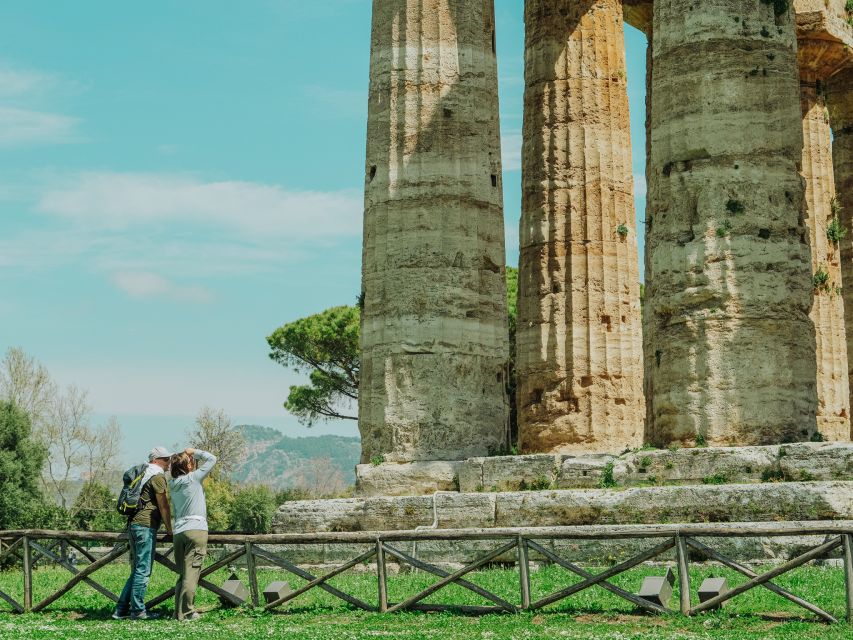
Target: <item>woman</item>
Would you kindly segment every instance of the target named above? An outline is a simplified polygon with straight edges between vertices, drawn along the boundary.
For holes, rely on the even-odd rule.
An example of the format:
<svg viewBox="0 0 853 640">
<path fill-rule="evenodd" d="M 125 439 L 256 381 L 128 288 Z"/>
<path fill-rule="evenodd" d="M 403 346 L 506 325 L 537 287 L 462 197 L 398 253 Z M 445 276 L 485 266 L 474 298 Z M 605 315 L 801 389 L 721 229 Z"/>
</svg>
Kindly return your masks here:
<svg viewBox="0 0 853 640">
<path fill-rule="evenodd" d="M 175 616 L 178 621 L 195 620 L 201 616 L 194 609 L 194 599 L 207 549 L 208 530 L 206 502 L 202 482 L 211 471 L 216 463 L 216 457 L 207 452 L 188 447 L 183 453 L 173 455 L 170 462 L 170 472 L 171 478 L 169 482 L 173 516 L 174 548 L 180 575 L 176 585 L 175 602 Z"/>
</svg>

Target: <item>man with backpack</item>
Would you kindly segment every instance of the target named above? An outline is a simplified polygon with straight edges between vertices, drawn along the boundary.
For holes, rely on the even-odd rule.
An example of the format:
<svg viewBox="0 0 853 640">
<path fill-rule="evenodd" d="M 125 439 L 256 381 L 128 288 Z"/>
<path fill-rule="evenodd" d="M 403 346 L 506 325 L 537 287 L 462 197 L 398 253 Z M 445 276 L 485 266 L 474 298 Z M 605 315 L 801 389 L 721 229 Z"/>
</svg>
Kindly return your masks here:
<svg viewBox="0 0 853 640">
<path fill-rule="evenodd" d="M 166 492 L 167 487 L 165 475 L 171 455 L 165 447 L 156 447 L 150 452 L 148 464 L 139 465 L 125 472 L 124 485 L 119 500 L 118 511 L 128 517 L 128 532 L 131 550 L 131 573 L 124 587 L 112 617 L 118 619 L 146 620 L 159 617 L 146 611 L 144 601 L 153 566 L 157 532 L 161 524 L 164 524 L 168 535 L 172 534 L 171 514 Z"/>
</svg>

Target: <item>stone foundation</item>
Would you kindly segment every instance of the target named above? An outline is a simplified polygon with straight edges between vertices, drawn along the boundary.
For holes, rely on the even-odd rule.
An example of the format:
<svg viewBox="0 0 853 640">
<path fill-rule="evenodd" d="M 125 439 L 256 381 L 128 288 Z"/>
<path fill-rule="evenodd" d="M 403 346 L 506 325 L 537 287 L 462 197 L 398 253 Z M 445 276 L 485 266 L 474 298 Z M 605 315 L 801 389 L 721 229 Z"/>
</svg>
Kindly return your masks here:
<svg viewBox="0 0 853 640">
<path fill-rule="evenodd" d="M 717 447 L 668 450 L 641 450 L 617 456 L 601 455 L 577 456 L 547 454 L 467 459 L 463 462 L 429 462 L 402 464 L 358 465 L 357 470 L 357 492 L 360 497 L 428 495 L 438 491 L 456 491 L 472 493 L 528 490 L 593 488 L 605 486 L 629 487 L 652 484 L 665 485 L 756 483 L 771 481 L 853 480 L 853 443 L 796 443 L 761 447 Z"/>
</svg>

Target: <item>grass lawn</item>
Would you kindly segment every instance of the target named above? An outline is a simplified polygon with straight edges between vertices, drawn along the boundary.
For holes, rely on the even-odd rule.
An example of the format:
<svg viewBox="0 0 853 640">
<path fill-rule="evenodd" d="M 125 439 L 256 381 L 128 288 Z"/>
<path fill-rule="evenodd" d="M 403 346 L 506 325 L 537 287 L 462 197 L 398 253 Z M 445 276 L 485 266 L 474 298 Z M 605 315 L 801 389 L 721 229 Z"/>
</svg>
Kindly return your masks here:
<svg viewBox="0 0 853 640">
<path fill-rule="evenodd" d="M 0 637 L 4 639 L 84 639 L 137 640 L 150 635 L 174 640 L 189 638 L 256 640 L 260 638 L 346 640 L 353 638 L 458 639 L 610 638 L 624 640 L 692 638 L 761 639 L 852 639 L 853 631 L 847 624 L 827 625 L 809 621 L 806 611 L 764 589 L 751 591 L 731 601 L 723 611 L 688 619 L 675 615 L 662 617 L 639 615 L 631 604 L 597 587 L 536 613 L 478 617 L 450 614 L 415 613 L 384 615 L 360 612 L 319 590 L 309 592 L 275 614 L 246 609 L 228 610 L 219 608 L 216 597 L 201 590 L 198 603 L 205 614 L 201 621 L 181 624 L 168 620 L 143 622 L 111 621 L 112 604 L 89 587 L 81 584 L 42 614 L 15 616 L 0 602 Z M 780 578 L 776 583 L 811 601 L 841 619 L 844 613 L 844 575 L 841 569 L 808 566 Z M 515 571 L 494 569 L 477 573 L 470 580 L 513 602 L 518 602 L 518 577 Z M 558 567 L 548 566 L 532 573 L 534 599 L 579 581 Z M 332 580 L 331 584 L 369 602 L 376 602 L 375 578 L 364 574 L 345 574 Z M 436 581 L 431 576 L 417 573 L 389 577 L 389 597 L 395 602 Z M 60 568 L 37 568 L 34 578 L 34 600 L 38 602 L 60 586 L 70 575 Z M 479 596 L 454 585 L 433 595 L 427 602 L 479 605 L 486 604 Z M 128 571 L 123 562 L 106 568 L 93 576 L 113 592 L 119 592 Z M 661 575 L 663 570 L 645 567 L 621 576 L 613 582 L 635 593 L 645 575 Z M 695 586 L 710 575 L 729 577 L 730 585 L 745 581 L 733 573 L 717 567 L 696 567 L 692 576 Z M 20 571 L 0 572 L 0 589 L 19 599 L 22 592 Z M 148 594 L 158 593 L 172 585 L 173 575 L 157 565 Z M 261 586 L 278 579 L 287 579 L 295 589 L 305 582 L 281 571 L 259 570 Z M 219 585 L 227 576 L 224 569 L 210 579 Z M 171 602 L 158 609 L 167 616 L 171 611 Z"/>
</svg>

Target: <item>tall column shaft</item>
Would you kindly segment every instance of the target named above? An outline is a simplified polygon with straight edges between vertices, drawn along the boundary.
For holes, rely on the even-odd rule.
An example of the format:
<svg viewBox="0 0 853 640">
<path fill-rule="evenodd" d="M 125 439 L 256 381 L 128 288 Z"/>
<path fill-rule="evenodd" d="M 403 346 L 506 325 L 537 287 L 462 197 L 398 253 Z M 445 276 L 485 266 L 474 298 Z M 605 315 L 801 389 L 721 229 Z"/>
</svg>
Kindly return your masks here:
<svg viewBox="0 0 853 640">
<path fill-rule="evenodd" d="M 517 342 L 518 402 L 521 451 L 527 452 L 618 451 L 643 444 L 642 346 L 639 289 L 640 284 L 635 224 L 622 0 L 526 0 L 526 76 Z"/>
<path fill-rule="evenodd" d="M 813 295 L 809 234 L 804 222 L 804 188 L 798 170 L 803 148 L 794 17 L 790 5 L 752 0 L 658 0 L 654 2 L 650 190 L 647 233 L 650 255 L 647 275 L 650 335 L 646 354 L 652 378 L 649 440 L 657 445 L 705 443 L 721 445 L 765 444 L 810 439 L 816 430 L 815 331 L 809 316 Z"/>
<path fill-rule="evenodd" d="M 508 339 L 497 78 L 493 0 L 374 0 L 366 173 L 363 261 L 362 351 L 359 411 L 363 461 L 455 460 L 478 455 L 495 455 L 507 447 L 508 406 L 505 388 L 508 357 Z"/>
<path fill-rule="evenodd" d="M 832 145 L 834 173 L 841 219 L 843 227 L 847 230 L 847 234 L 840 244 L 842 289 L 848 354 L 853 353 L 853 65 L 829 79 L 827 99 L 830 112 L 830 121 L 834 137 Z M 853 391 L 853 359 L 848 357 L 848 374 L 849 388 Z M 853 432 L 847 438 L 853 440 Z"/>
<path fill-rule="evenodd" d="M 813 73 L 801 69 L 801 100 L 803 119 L 804 143 L 802 166 L 807 206 L 806 223 L 809 229 L 812 253 L 812 268 L 815 275 L 815 295 L 811 315 L 816 331 L 817 392 L 818 399 L 817 428 L 824 438 L 834 441 L 850 439 L 850 405 L 848 375 L 848 354 L 845 333 L 840 250 L 839 244 L 829 238 L 828 229 L 837 234 L 840 221 L 833 211 L 835 194 L 830 123 L 820 77 Z"/>
</svg>

